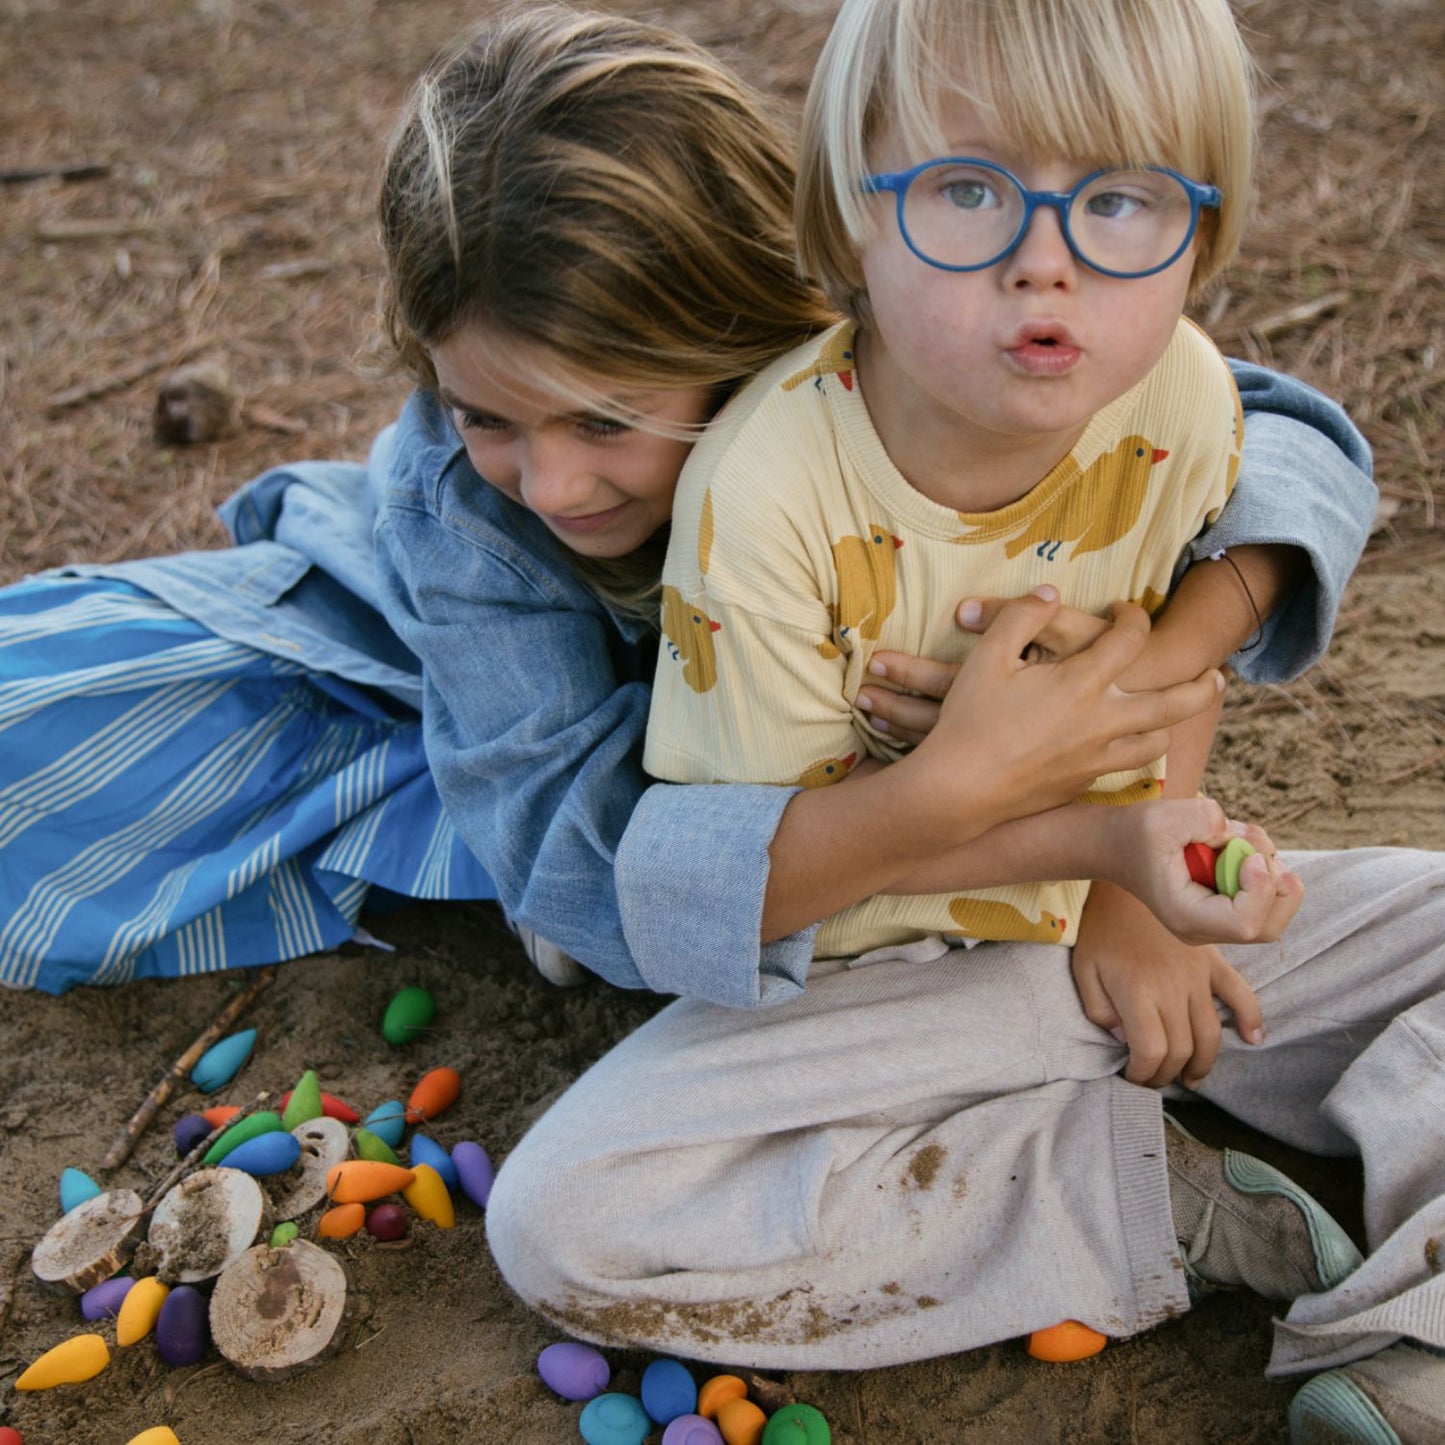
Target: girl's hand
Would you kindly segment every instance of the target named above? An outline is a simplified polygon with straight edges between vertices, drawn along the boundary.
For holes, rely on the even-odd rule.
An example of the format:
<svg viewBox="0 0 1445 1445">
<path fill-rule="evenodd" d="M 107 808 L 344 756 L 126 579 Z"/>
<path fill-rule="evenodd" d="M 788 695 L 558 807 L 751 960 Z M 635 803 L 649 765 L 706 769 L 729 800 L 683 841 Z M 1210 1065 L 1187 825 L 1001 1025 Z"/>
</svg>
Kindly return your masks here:
<svg viewBox="0 0 1445 1445">
<path fill-rule="evenodd" d="M 1091 887 L 1072 956 L 1073 974 L 1085 1015 L 1094 1023 L 1117 1034 L 1131 1051 L 1124 1075 L 1132 1083 L 1159 1088 L 1177 1079 L 1186 1087 L 1197 1088 L 1214 1065 L 1223 1035 L 1216 999 L 1232 1012 L 1237 1033 L 1249 1043 L 1263 1041 L 1262 1016 L 1253 990 L 1213 946 L 1191 947 L 1179 941 L 1134 897 L 1106 882 Z"/>
<path fill-rule="evenodd" d="M 1111 829 L 1116 841 L 1098 874 L 1123 887 L 1148 906 L 1159 921 L 1181 941 L 1193 944 L 1262 942 L 1280 938 L 1300 906 L 1304 891 L 1302 882 L 1284 866 L 1267 834 L 1256 826 L 1228 821 L 1219 805 L 1208 798 L 1140 803 L 1118 809 Z M 1193 840 L 1218 848 L 1235 836 L 1245 838 L 1257 849 L 1240 870 L 1240 892 L 1232 899 L 1193 883 L 1184 860 L 1183 847 Z"/>
<path fill-rule="evenodd" d="M 873 727 L 902 743 L 916 746 L 937 724 L 940 706 L 962 665 L 881 649 L 870 658 L 869 672 L 887 681 L 892 687 L 866 685 L 858 691 L 857 706 L 868 714 Z M 1059 661 L 1085 651 L 1111 629 L 1112 622 L 1080 610 L 1060 605 L 1023 651 L 1024 662 Z M 956 621 L 964 631 L 983 634 L 996 620 L 1011 599 L 965 599 L 956 609 Z"/>
<path fill-rule="evenodd" d="M 1149 635 L 1149 619 L 1141 608 L 1122 606 L 1098 642 L 1069 659 L 1032 665 L 1021 660 L 1026 649 L 1058 611 L 1058 592 L 1046 586 L 1008 603 L 971 653 L 944 699 L 934 730 L 897 767 L 919 782 L 917 797 L 926 808 L 948 810 L 956 797 L 992 824 L 1042 811 L 1070 801 L 1103 773 L 1140 767 L 1169 751 L 1169 728 L 1215 705 L 1224 682 L 1215 669 L 1196 679 L 1160 690 L 1126 693 L 1116 685 L 1118 676 L 1137 658 Z M 978 794 L 981 780 L 988 796 Z"/>
<path fill-rule="evenodd" d="M 1083 651 L 1099 639 L 1110 627 L 1110 622 L 1091 613 L 1061 605 L 1057 613 L 1035 638 L 1026 656 L 1027 661 L 1061 660 Z M 956 621 L 962 630 L 973 633 L 982 633 L 994 622 L 1009 599 L 997 598 L 975 598 L 962 600 L 956 611 Z"/>
</svg>

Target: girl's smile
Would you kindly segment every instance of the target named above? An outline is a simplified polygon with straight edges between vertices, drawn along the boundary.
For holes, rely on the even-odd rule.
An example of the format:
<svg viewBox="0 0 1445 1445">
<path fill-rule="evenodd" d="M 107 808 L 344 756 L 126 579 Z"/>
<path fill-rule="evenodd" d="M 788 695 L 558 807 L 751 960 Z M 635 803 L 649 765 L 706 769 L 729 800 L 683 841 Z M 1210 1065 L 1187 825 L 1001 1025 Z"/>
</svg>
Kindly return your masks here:
<svg viewBox="0 0 1445 1445">
<path fill-rule="evenodd" d="M 617 558 L 634 551 L 670 520 L 676 483 L 692 444 L 691 432 L 708 419 L 712 402 L 707 388 L 644 392 L 616 386 L 601 378 L 578 376 L 559 359 L 503 341 L 474 325 L 429 348 L 442 400 L 447 404 L 474 469 L 490 484 L 538 516 L 565 546 L 592 557 Z"/>
</svg>

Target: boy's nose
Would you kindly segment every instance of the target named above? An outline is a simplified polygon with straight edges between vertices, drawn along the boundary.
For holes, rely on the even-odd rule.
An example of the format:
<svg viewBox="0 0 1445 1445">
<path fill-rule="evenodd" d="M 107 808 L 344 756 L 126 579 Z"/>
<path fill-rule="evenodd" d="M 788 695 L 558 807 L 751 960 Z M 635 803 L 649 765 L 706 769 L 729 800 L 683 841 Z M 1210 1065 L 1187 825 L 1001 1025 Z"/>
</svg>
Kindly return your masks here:
<svg viewBox="0 0 1445 1445">
<path fill-rule="evenodd" d="M 1067 242 L 1060 215 L 1052 206 L 1040 205 L 1033 213 L 1028 227 L 1017 248 L 1006 260 L 1005 267 L 1008 283 L 1013 286 L 1072 286 L 1077 276 L 1077 261 Z"/>
</svg>

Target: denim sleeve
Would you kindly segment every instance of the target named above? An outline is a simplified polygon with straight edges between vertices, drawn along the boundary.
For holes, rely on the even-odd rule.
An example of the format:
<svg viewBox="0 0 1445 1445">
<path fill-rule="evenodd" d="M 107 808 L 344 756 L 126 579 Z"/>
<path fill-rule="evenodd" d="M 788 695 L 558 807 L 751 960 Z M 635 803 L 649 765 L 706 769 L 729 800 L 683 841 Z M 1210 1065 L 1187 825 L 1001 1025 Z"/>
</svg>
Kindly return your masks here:
<svg viewBox="0 0 1445 1445">
<path fill-rule="evenodd" d="M 744 784 L 684 785 L 658 783 L 642 796 L 618 849 L 616 863 L 622 922 L 637 968 L 656 991 L 698 997 L 735 1008 L 767 1007 L 801 993 L 813 952 L 815 926 L 764 946 L 760 945 L 763 900 L 769 873 L 769 847 L 794 788 Z"/>
<path fill-rule="evenodd" d="M 621 681 L 614 670 L 607 620 L 549 594 L 545 572 L 529 567 L 525 552 L 508 553 L 504 539 L 468 534 L 420 508 L 388 504 L 377 521 L 378 581 L 390 622 L 423 663 L 423 716 L 427 754 L 439 793 L 460 835 L 487 869 L 509 914 L 615 985 L 646 987 L 623 936 L 613 869 L 615 849 L 636 803 L 647 785 L 640 763 L 650 688 L 642 681 Z"/>
<path fill-rule="evenodd" d="M 1246 415 L 1243 457 L 1234 493 L 1214 525 L 1194 540 L 1185 557 L 1193 563 L 1227 548 L 1251 544 L 1284 543 L 1305 551 L 1312 569 L 1296 591 L 1265 623 L 1262 641 L 1229 659 L 1241 678 L 1255 683 L 1288 681 L 1315 665 L 1329 644 L 1344 588 L 1365 547 L 1377 502 L 1369 447 L 1340 407 L 1301 382 L 1247 363 L 1230 361 Z"/>
<path fill-rule="evenodd" d="M 613 661 L 617 638 L 601 606 L 590 612 L 576 587 L 518 541 L 484 524 L 442 520 L 418 499 L 383 505 L 376 531 L 378 586 L 391 624 L 423 663 L 423 715 L 428 757 L 441 798 L 461 836 L 491 874 L 507 912 L 617 986 L 690 995 L 741 1008 L 772 1003 L 800 992 L 812 952 L 812 931 L 761 948 L 760 933 L 769 845 L 792 789 L 652 784 L 640 766 L 651 684 L 621 677 Z"/>
</svg>

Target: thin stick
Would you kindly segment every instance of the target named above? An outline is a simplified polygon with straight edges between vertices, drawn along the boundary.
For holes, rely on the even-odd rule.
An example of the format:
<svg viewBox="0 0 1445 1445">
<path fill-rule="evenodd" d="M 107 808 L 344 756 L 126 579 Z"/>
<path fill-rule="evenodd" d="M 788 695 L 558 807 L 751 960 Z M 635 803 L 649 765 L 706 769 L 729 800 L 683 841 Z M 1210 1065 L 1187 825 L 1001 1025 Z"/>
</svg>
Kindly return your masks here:
<svg viewBox="0 0 1445 1445">
<path fill-rule="evenodd" d="M 1350 299 L 1351 292 L 1339 290 L 1327 293 L 1315 299 L 1286 309 L 1252 323 L 1246 323 L 1241 329 L 1261 339 L 1268 339 L 1297 325 L 1324 316 L 1337 309 Z"/>
<path fill-rule="evenodd" d="M 99 1166 L 101 1170 L 114 1169 L 129 1156 L 140 1136 L 176 1087 L 206 1050 L 274 979 L 275 966 L 270 964 L 260 969 L 250 986 L 230 1000 L 204 1032 L 189 1046 L 147 1096 L 112 1144 Z"/>
<path fill-rule="evenodd" d="M 253 1101 L 213 1130 L 195 1145 L 151 1191 L 143 1206 L 143 1213 L 149 1213 L 171 1188 L 204 1154 L 221 1134 L 229 1130 L 243 1118 L 261 1108 L 271 1100 L 271 1092 L 262 1090 Z"/>
<path fill-rule="evenodd" d="M 109 175 L 112 167 L 107 163 L 60 163 L 24 168 L 0 170 L 0 184 L 17 184 L 52 178 L 71 181 L 99 178 Z"/>
<path fill-rule="evenodd" d="M 159 354 L 117 370 L 93 381 L 61 391 L 51 396 L 45 404 L 51 414 L 65 410 L 124 388 L 152 373 L 168 366 L 174 365 L 211 345 L 212 337 L 200 337 L 175 349 Z"/>
</svg>

